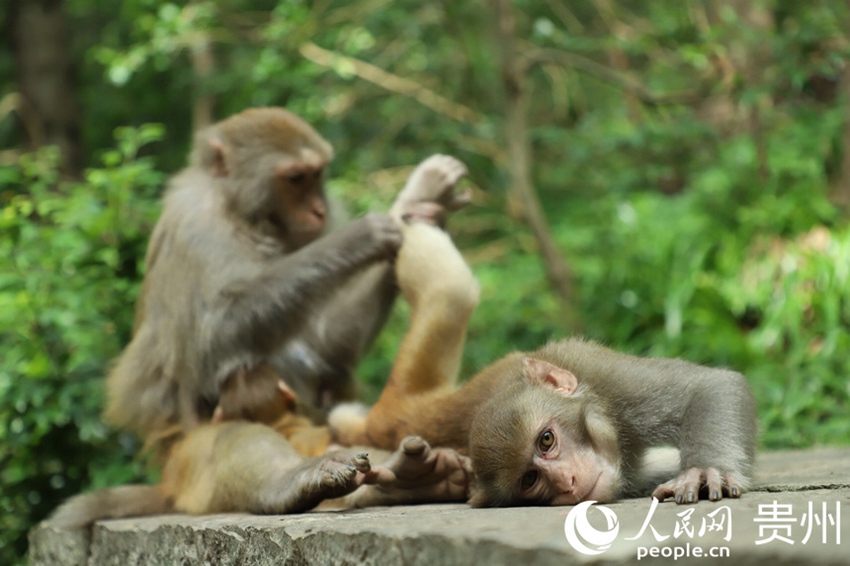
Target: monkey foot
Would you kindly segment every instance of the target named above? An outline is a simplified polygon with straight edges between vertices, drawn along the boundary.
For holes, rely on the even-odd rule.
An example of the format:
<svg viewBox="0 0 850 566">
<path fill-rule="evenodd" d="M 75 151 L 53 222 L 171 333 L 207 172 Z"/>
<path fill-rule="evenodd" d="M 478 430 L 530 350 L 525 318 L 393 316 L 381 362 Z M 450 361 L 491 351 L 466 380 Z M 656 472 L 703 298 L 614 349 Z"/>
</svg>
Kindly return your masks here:
<svg viewBox="0 0 850 566">
<path fill-rule="evenodd" d="M 357 506 L 434 502 L 466 501 L 472 475 L 471 463 L 468 457 L 462 455 L 452 449 L 440 448 L 432 448 L 423 438 L 416 436 L 409 436 L 402 440 L 398 450 L 382 466 L 377 466 L 367 475 L 366 482 L 372 485 L 358 493 Z"/>
<path fill-rule="evenodd" d="M 434 224 L 442 224 L 443 214 L 447 211 L 459 210 L 470 202 L 471 194 L 468 189 L 459 194 L 455 192 L 456 185 L 467 173 L 466 165 L 451 156 L 438 154 L 429 157 L 416 167 L 390 210 L 391 216 L 409 221 L 422 221 Z"/>
<path fill-rule="evenodd" d="M 682 472 L 675 478 L 658 486 L 651 495 L 662 502 L 669 497 L 675 497 L 675 501 L 679 504 L 690 503 L 695 503 L 700 499 L 700 492 L 710 500 L 715 501 L 722 499 L 724 493 L 733 498 L 739 498 L 745 489 L 734 473 L 722 473 L 714 468 L 709 468 L 703 471 L 697 468 L 691 468 Z"/>
<path fill-rule="evenodd" d="M 361 485 L 371 470 L 368 454 L 360 452 L 352 454 L 348 451 L 337 451 L 320 458 L 316 471 L 317 475 L 314 484 L 315 488 L 320 491 L 323 499 L 338 497 L 349 493 Z"/>
<path fill-rule="evenodd" d="M 301 512 L 314 508 L 324 500 L 337 498 L 350 494 L 363 484 L 372 469 L 367 454 L 343 450 L 307 460 L 295 469 L 288 472 L 286 477 L 282 479 L 281 491 L 278 496 L 262 507 L 261 512 L 270 513 L 286 513 Z"/>
</svg>

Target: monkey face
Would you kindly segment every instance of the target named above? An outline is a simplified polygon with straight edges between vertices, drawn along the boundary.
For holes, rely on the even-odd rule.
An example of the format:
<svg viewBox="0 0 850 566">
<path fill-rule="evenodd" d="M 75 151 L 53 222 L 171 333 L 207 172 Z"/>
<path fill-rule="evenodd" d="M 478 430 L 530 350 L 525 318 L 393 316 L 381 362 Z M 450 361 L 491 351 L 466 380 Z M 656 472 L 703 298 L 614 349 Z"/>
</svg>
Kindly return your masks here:
<svg viewBox="0 0 850 566">
<path fill-rule="evenodd" d="M 323 232 L 326 226 L 328 214 L 323 184 L 324 163 L 312 161 L 304 161 L 296 165 L 282 165 L 277 167 L 274 174 L 273 207 L 277 222 L 281 226 L 293 248 L 300 247 L 318 238 Z"/>
<path fill-rule="evenodd" d="M 525 358 L 523 362 L 523 377 L 512 387 L 507 389 L 484 406 L 474 420 L 470 432 L 470 454 L 478 482 L 478 492 L 473 496 L 472 504 L 482 506 L 502 506 L 524 504 L 551 505 L 568 505 L 590 500 L 605 502 L 615 499 L 620 483 L 620 462 L 616 431 L 594 401 L 578 388 L 578 381 L 572 373 L 547 362 Z"/>
<path fill-rule="evenodd" d="M 280 239 L 288 251 L 293 251 L 323 235 L 327 221 L 327 207 L 323 185 L 323 172 L 333 155 L 331 146 L 308 124 L 296 116 L 282 109 L 264 108 L 248 110 L 217 125 L 203 135 L 192 160 L 210 173 L 222 193 L 231 212 L 257 230 Z"/>
<path fill-rule="evenodd" d="M 527 440 L 532 446 L 524 473 L 515 481 L 514 494 L 521 501 L 547 505 L 570 505 L 589 500 L 607 502 L 614 499 L 619 481 L 619 471 L 617 463 L 609 460 L 606 454 L 599 452 L 585 439 L 587 432 L 572 430 L 571 419 L 560 419 L 556 417 L 528 429 Z"/>
</svg>

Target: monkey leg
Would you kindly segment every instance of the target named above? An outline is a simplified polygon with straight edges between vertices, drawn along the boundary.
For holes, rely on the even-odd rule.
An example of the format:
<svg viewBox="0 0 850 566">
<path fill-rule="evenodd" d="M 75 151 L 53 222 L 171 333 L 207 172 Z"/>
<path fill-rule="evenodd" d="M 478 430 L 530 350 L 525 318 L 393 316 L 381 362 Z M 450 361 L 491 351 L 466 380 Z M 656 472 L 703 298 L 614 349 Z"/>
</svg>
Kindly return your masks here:
<svg viewBox="0 0 850 566">
<path fill-rule="evenodd" d="M 306 511 L 315 507 L 325 500 L 337 498 L 348 494 L 360 487 L 371 469 L 367 453 L 344 450 L 334 452 L 304 461 L 296 467 L 274 475 L 258 486 L 258 498 L 247 510 L 256 513 L 273 514 L 294 513 Z"/>
<path fill-rule="evenodd" d="M 293 513 L 309 510 L 326 499 L 339 497 L 350 493 L 362 485 L 371 469 L 366 453 L 349 450 L 337 451 L 314 458 L 302 459 L 282 436 L 268 426 L 244 422 L 227 422 L 219 424 L 202 426 L 192 431 L 175 449 L 169 458 L 163 471 L 162 488 L 164 493 L 174 498 L 174 508 L 180 512 L 202 514 L 226 512 Z"/>
<path fill-rule="evenodd" d="M 479 287 L 469 267 L 446 233 L 432 226 L 419 223 L 404 227 L 404 241 L 396 262 L 397 279 L 402 294 L 411 306 L 410 326 L 401 344 L 390 378 L 390 384 L 404 395 L 416 394 L 454 384 L 458 374 L 469 320 L 479 301 Z"/>
<path fill-rule="evenodd" d="M 390 449 L 397 447 L 401 439 L 410 434 L 426 434 L 424 415 L 433 413 L 425 406 L 434 404 L 435 398 L 453 391 L 459 371 L 468 322 L 478 302 L 479 287 L 470 269 L 446 233 L 431 225 L 418 223 L 404 226 L 404 241 L 396 261 L 396 274 L 401 291 L 411 308 L 410 326 L 402 341 L 389 380 L 378 401 L 366 415 L 350 407 L 342 407 L 333 412 L 329 420 L 335 439 L 345 445 L 365 444 Z"/>
</svg>

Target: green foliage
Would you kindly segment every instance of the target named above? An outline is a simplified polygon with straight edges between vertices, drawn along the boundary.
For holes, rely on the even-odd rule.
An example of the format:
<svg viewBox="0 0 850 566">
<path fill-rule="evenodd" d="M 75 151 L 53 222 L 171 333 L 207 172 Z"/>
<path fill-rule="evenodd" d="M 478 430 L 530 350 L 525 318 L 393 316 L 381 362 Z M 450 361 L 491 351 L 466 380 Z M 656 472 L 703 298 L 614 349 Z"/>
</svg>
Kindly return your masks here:
<svg viewBox="0 0 850 566">
<path fill-rule="evenodd" d="M 50 149 L 23 156 L 16 166 L 0 168 L 0 178 L 8 197 L 0 211 L 0 360 L 0 527 L 0 561 L 7 563 L 24 549 L 22 535 L 34 521 L 45 516 L 58 500 L 80 491 L 83 487 L 112 485 L 137 478 L 142 468 L 131 461 L 137 448 L 135 442 L 109 432 L 99 419 L 104 368 L 128 339 L 132 322 L 132 308 L 138 291 L 140 263 L 157 208 L 155 198 L 164 176 L 152 168 L 150 159 L 136 159 L 140 147 L 162 137 L 162 127 L 148 126 L 138 130 L 118 129 L 118 149 L 103 154 L 103 167 L 88 170 L 82 182 L 61 182 L 55 169 L 57 154 Z"/>
<path fill-rule="evenodd" d="M 471 323 L 462 373 L 467 376 L 512 349 L 529 349 L 569 332 L 529 227 L 507 213 L 506 108 L 492 21 L 484 3 L 357 0 L 326 2 L 259 0 L 131 0 L 116 3 L 67 0 L 74 60 L 78 63 L 85 153 L 92 167 L 78 183 L 60 179 L 49 150 L 0 166 L 0 562 L 13 562 L 25 548 L 22 533 L 62 498 L 85 488 L 117 484 L 143 475 L 135 441 L 100 425 L 101 389 L 107 365 L 129 339 L 144 253 L 165 176 L 182 166 L 189 145 L 193 99 L 212 94 L 220 117 L 257 105 L 284 105 L 312 122 L 336 147 L 330 189 L 353 215 L 387 208 L 414 163 L 434 152 L 452 153 L 469 165 L 476 203 L 450 219 L 450 230 L 482 283 L 482 302 Z M 735 3 L 663 2 L 558 3 L 515 0 L 518 42 L 528 62 L 526 97 L 534 181 L 552 230 L 575 278 L 574 306 L 584 335 L 638 354 L 678 356 L 706 364 L 728 366 L 747 373 L 758 401 L 763 447 L 780 447 L 849 442 L 848 385 L 850 235 L 845 214 L 829 200 L 842 161 L 849 100 L 838 88 L 847 64 L 850 11 L 844 2 L 742 3 L 768 12 L 770 24 L 761 25 Z M 389 370 L 408 316 L 402 304 L 359 371 L 365 399 L 375 399 Z M 460 121 L 421 101 L 438 97 L 465 106 L 477 117 Z M 210 42 L 216 65 L 209 76 L 197 76 L 191 51 Z M 0 78 L 14 91 L 12 57 L 0 51 Z M 15 121 L 0 114 L 0 143 L 15 138 Z M 169 136 L 152 127 L 114 131 L 117 124 L 168 123 Z M 332 62 L 308 58 L 307 43 L 333 53 Z M 385 72 L 379 78 L 356 67 L 357 60 Z M 387 77 L 407 80 L 407 92 Z"/>
</svg>

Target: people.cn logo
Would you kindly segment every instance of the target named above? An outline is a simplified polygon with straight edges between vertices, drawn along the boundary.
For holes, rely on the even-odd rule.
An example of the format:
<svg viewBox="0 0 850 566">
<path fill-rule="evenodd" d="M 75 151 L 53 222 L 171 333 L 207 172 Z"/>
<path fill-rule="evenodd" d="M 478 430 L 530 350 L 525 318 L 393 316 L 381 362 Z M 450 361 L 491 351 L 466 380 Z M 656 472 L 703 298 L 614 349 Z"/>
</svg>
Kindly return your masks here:
<svg viewBox="0 0 850 566">
<path fill-rule="evenodd" d="M 570 545 L 579 552 L 586 555 L 598 555 L 609 549 L 619 533 L 619 523 L 617 515 L 611 510 L 602 506 L 596 507 L 603 515 L 607 522 L 607 530 L 598 530 L 589 523 L 587 516 L 588 510 L 597 501 L 585 501 L 572 508 L 566 517 L 564 529 L 566 538 Z"/>
</svg>

